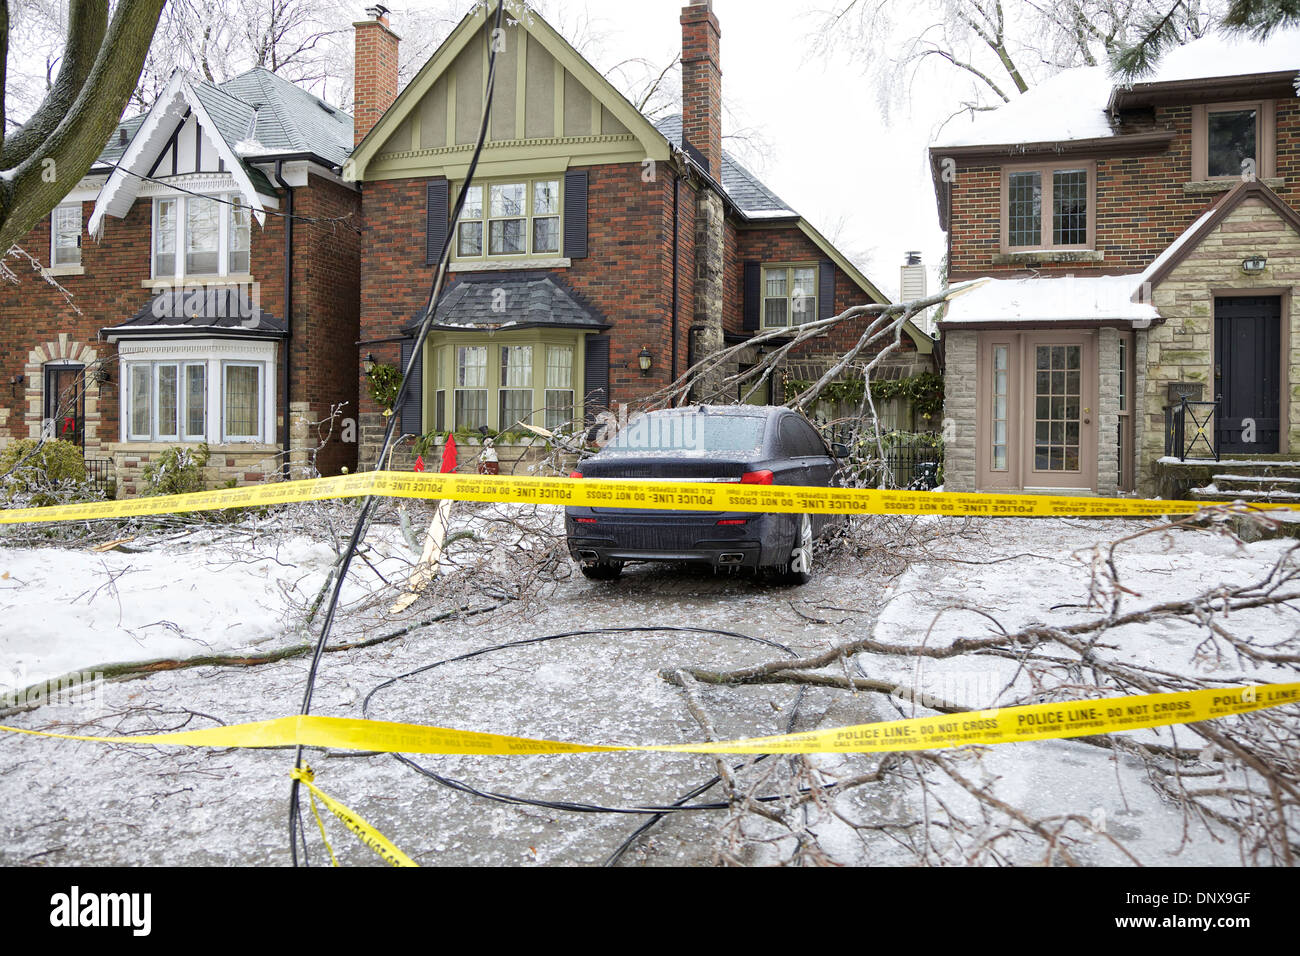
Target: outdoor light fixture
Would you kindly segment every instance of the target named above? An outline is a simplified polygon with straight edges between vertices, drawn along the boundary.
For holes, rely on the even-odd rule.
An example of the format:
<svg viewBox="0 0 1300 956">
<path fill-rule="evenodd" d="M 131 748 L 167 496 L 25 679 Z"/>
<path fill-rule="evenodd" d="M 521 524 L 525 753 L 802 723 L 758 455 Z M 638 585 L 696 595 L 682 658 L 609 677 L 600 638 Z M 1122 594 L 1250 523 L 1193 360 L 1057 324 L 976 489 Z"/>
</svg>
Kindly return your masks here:
<svg viewBox="0 0 1300 956">
<path fill-rule="evenodd" d="M 643 375 L 647 375 L 651 369 L 653 364 L 653 357 L 647 346 L 643 346 L 637 357 L 640 369 Z"/>
<path fill-rule="evenodd" d="M 15 394 L 14 389 L 18 386 L 23 384 L 25 380 L 24 375 L 16 375 L 11 377 L 10 381 L 11 387 L 11 397 Z"/>
<path fill-rule="evenodd" d="M 1241 265 L 1242 269 L 1246 274 L 1257 275 L 1265 271 L 1267 264 L 1267 260 L 1265 256 L 1255 254 L 1243 260 Z"/>
<path fill-rule="evenodd" d="M 366 375 L 369 375 L 373 370 L 376 363 L 376 359 L 372 352 L 366 354 L 363 364 L 363 369 Z"/>
<path fill-rule="evenodd" d="M 110 375 L 108 370 L 104 368 L 100 368 L 95 371 L 93 376 L 95 383 L 102 385 L 108 383 L 110 380 Z"/>
</svg>

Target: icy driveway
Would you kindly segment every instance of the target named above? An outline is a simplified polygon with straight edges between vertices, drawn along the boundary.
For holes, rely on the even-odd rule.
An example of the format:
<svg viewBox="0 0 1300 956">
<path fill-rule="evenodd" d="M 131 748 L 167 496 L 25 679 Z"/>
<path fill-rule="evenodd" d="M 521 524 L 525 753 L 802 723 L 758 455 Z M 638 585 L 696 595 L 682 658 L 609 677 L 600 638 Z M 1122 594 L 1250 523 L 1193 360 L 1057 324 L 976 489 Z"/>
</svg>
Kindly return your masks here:
<svg viewBox="0 0 1300 956">
<path fill-rule="evenodd" d="M 652 567 L 632 568 L 616 586 L 570 580 L 541 606 L 508 608 L 470 621 L 435 625 L 381 646 L 326 657 L 314 711 L 356 717 L 364 695 L 391 676 L 492 644 L 585 628 L 687 626 L 744 632 L 808 653 L 863 635 L 883 604 L 875 634 L 882 640 L 939 642 L 973 626 L 971 618 L 949 613 L 927 638 L 937 609 L 960 599 L 976 603 L 1014 627 L 1033 616 L 1074 621 L 1088 593 L 1088 569 L 1067 557 L 1075 549 L 1141 526 L 1124 522 L 1014 521 L 935 541 L 930 561 L 922 553 L 902 577 L 869 559 L 840 558 L 803 589 L 783 590 L 748 581 Z M 287 864 L 286 811 L 291 752 L 202 751 L 115 747 L 7 736 L 0 744 L 0 864 Z M 737 638 L 656 632 L 580 637 L 492 654 L 406 680 L 375 696 L 372 717 L 591 742 L 676 742 L 702 736 L 679 690 L 658 677 L 660 669 L 684 666 L 731 668 L 780 656 L 775 651 Z M 422 865 L 599 864 L 646 819 L 501 805 L 442 788 L 387 757 L 310 753 L 319 786 L 373 823 Z M 1075 742 L 996 747 L 969 761 L 969 774 L 1034 811 L 1076 813 L 1095 821 L 1145 864 L 1236 864 L 1235 842 L 1210 840 L 1196 824 L 1184 846 L 1183 816 L 1156 796 L 1130 761 Z M 45 707 L 6 718 L 23 727 L 95 734 L 150 731 L 261 719 L 296 712 L 307 662 L 295 659 L 253 668 L 200 667 L 108 684 L 101 706 Z M 669 803 L 714 775 L 713 759 L 681 755 L 619 754 L 518 758 L 422 758 L 423 765 L 481 789 L 551 800 L 622 806 Z M 700 695 L 722 736 L 783 732 L 793 716 L 797 730 L 897 717 L 893 703 L 877 695 L 810 689 L 794 712 L 795 689 L 778 687 L 701 688 Z M 1148 537 L 1125 552 L 1136 589 L 1158 586 L 1162 598 L 1195 593 L 1220 580 L 1258 575 L 1286 546 L 1265 542 L 1243 549 L 1203 532 Z M 793 842 L 718 812 L 696 812 L 666 819 L 632 847 L 623 863 L 692 864 L 709 863 L 724 846 L 757 863 L 788 859 Z M 892 838 L 866 838 L 813 806 L 803 821 L 837 863 L 908 863 L 912 859 Z M 997 694 L 999 674 L 957 663 L 924 672 L 895 661 L 886 676 L 938 693 Z M 856 791 L 839 810 L 888 822 L 918 812 L 914 795 L 888 785 Z M 204 587 L 210 623 L 227 627 L 257 613 L 259 597 L 239 578 L 233 588 Z M 1151 662 L 1188 658 L 1187 639 L 1163 631 L 1140 642 Z M 92 621 L 66 622 L 87 630 L 82 656 L 63 642 L 59 666 L 91 667 L 102 650 Z M 333 845 L 345 865 L 374 865 L 376 859 L 327 817 Z M 1079 852 L 1085 863 L 1125 862 L 1110 843 L 1099 838 Z M 774 760 L 748 772 L 750 782 L 770 768 L 772 788 L 783 784 L 789 767 Z M 876 762 L 864 756 L 842 765 L 819 759 L 824 770 L 860 772 Z M 10 552 L 5 556 L 30 575 L 33 557 Z M 20 641 L 15 645 L 40 668 L 39 647 Z M 324 862 L 314 826 L 307 832 L 316 864 Z M 1294 613 L 1290 617 L 1260 624 L 1294 630 Z M 174 610 L 197 599 L 170 597 Z"/>
</svg>

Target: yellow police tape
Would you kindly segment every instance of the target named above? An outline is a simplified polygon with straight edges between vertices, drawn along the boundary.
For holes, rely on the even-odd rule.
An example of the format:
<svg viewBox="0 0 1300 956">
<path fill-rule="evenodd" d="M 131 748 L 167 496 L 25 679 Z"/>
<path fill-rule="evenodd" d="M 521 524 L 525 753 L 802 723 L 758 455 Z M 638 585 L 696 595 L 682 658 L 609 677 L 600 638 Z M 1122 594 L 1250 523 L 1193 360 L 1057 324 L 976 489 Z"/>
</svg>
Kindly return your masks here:
<svg viewBox="0 0 1300 956">
<path fill-rule="evenodd" d="M 367 472 L 347 476 L 274 483 L 199 493 L 36 508 L 0 510 L 0 524 L 59 522 L 197 512 L 366 496 L 657 510 L 858 514 L 917 514 L 1020 517 L 1065 516 L 1113 517 L 1196 513 L 1207 504 L 1190 501 L 1126 499 L 1015 494 L 971 494 L 660 480 L 622 480 Z M 1284 504 L 1256 504 L 1253 509 L 1284 509 Z"/>
<path fill-rule="evenodd" d="M 513 755 L 642 751 L 688 753 L 777 754 L 897 752 L 1077 737 L 1208 720 L 1300 703 L 1300 682 L 1049 703 L 882 722 L 774 736 L 725 741 L 659 745 L 603 745 L 554 741 L 411 724 L 321 716 L 301 716 L 160 735 L 101 737 L 56 734 L 0 726 L 0 731 L 96 743 L 235 748 L 260 748 L 300 746 L 383 753 Z"/>
<path fill-rule="evenodd" d="M 417 867 L 415 863 L 381 833 L 349 808 L 325 794 L 314 783 L 315 775 L 309 766 L 291 771 L 291 777 L 299 782 L 309 790 L 312 806 L 323 841 L 329 854 L 333 867 L 339 865 L 326 835 L 324 824 L 316 804 L 317 797 L 337 817 L 368 847 L 392 866 L 403 867 Z"/>
</svg>

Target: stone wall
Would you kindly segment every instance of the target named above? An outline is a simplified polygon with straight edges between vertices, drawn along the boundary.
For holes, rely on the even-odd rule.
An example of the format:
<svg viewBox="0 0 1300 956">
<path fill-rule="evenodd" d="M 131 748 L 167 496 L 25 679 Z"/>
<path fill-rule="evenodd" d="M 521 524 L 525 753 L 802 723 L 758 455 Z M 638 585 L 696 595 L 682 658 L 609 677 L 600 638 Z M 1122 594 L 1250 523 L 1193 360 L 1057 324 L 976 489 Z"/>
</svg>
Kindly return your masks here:
<svg viewBox="0 0 1300 956">
<path fill-rule="evenodd" d="M 1155 463 L 1164 453 L 1164 407 L 1168 402 L 1168 385 L 1172 382 L 1204 382 L 1207 400 L 1213 397 L 1214 295 L 1225 291 L 1250 290 L 1269 295 L 1292 289 L 1300 278 L 1300 235 L 1261 199 L 1243 200 L 1153 291 L 1153 302 L 1165 321 L 1149 330 L 1145 352 L 1138 350 L 1139 361 L 1145 357 L 1145 377 L 1141 392 L 1144 426 L 1140 431 L 1137 478 L 1139 494 L 1155 493 Z M 1300 338 L 1300 299 L 1284 295 L 1283 344 L 1289 351 L 1288 366 L 1291 371 L 1283 387 L 1283 404 L 1289 399 L 1289 418 L 1283 423 L 1280 452 L 1300 452 Z M 1242 259 L 1253 253 L 1267 254 L 1268 266 L 1260 276 L 1248 276 L 1241 270 Z"/>
<path fill-rule="evenodd" d="M 1119 330 L 1112 328 L 1102 328 L 1098 334 L 1098 365 L 1099 375 L 1097 405 L 1094 418 L 1097 430 L 1097 493 L 1102 496 L 1114 496 L 1118 491 L 1118 445 L 1120 360 L 1119 355 Z"/>
<path fill-rule="evenodd" d="M 945 418 L 952 423 L 946 427 L 944 486 L 947 491 L 972 492 L 976 490 L 976 404 L 978 392 L 977 363 L 977 333 L 973 331 L 951 331 L 946 333 Z"/>
</svg>

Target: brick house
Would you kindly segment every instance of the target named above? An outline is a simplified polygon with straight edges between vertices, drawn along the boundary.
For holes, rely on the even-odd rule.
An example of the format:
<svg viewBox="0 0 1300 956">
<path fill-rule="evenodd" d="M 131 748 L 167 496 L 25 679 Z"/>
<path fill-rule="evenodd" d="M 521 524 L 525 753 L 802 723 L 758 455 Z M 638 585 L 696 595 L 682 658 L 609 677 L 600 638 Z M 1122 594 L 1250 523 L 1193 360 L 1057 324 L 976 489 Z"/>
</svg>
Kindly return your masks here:
<svg viewBox="0 0 1300 956">
<path fill-rule="evenodd" d="M 356 417 L 355 343 L 358 337 L 359 194 L 339 173 L 352 144 L 352 118 L 266 70 L 256 69 L 218 85 L 176 73 L 150 112 L 123 121 L 90 172 L 22 243 L 69 296 L 30 272 L 0 294 L 9 393 L 0 395 L 0 444 L 45 433 L 80 444 L 88 461 L 111 462 L 119 494 L 135 494 L 144 465 L 169 447 L 209 445 L 208 482 L 255 481 L 281 472 L 290 457 L 301 466 L 320 442 L 309 422 L 327 419 L 333 405 Z M 355 464 L 355 450 L 337 426 L 315 461 L 326 475 Z"/>
<path fill-rule="evenodd" d="M 1149 80 L 1117 85 L 1101 67 L 1067 71 L 948 136 L 930 152 L 942 226 L 947 230 L 949 283 L 985 277 L 990 281 L 952 300 L 940 323 L 946 360 L 946 413 L 957 425 L 946 451 L 947 489 L 1162 494 L 1183 493 L 1229 466 L 1185 466 L 1183 457 L 1294 458 L 1300 451 L 1300 305 L 1293 293 L 1300 276 L 1300 109 L 1300 32 L 1285 29 L 1263 43 L 1209 36 L 1170 53 Z M 1180 398 L 1206 402 L 1192 407 L 1184 423 Z"/>
<path fill-rule="evenodd" d="M 786 327 L 884 298 L 859 270 L 821 234 L 722 149 L 720 27 L 709 2 L 694 2 L 682 9 L 684 115 L 652 124 L 538 15 L 515 11 L 497 42 L 497 76 L 487 142 L 460 222 L 449 222 L 481 124 L 490 43 L 490 10 L 476 5 L 398 96 L 396 37 L 381 6 L 356 27 L 357 144 L 344 173 L 361 184 L 365 227 L 361 268 L 362 368 L 373 362 L 396 364 L 409 356 L 432 282 L 434 258 L 451 229 L 454 258 L 434 329 L 419 363 L 420 385 L 401 410 L 401 432 L 517 431 L 521 422 L 556 428 L 616 403 L 632 403 L 670 383 L 703 355 L 746 340 L 761 328 Z M 861 328 L 844 327 L 802 351 L 790 373 L 807 378 L 855 341 Z M 893 366 L 899 376 L 933 368 L 933 340 L 911 326 Z M 376 456 L 384 419 L 362 387 L 363 466 Z"/>
</svg>

